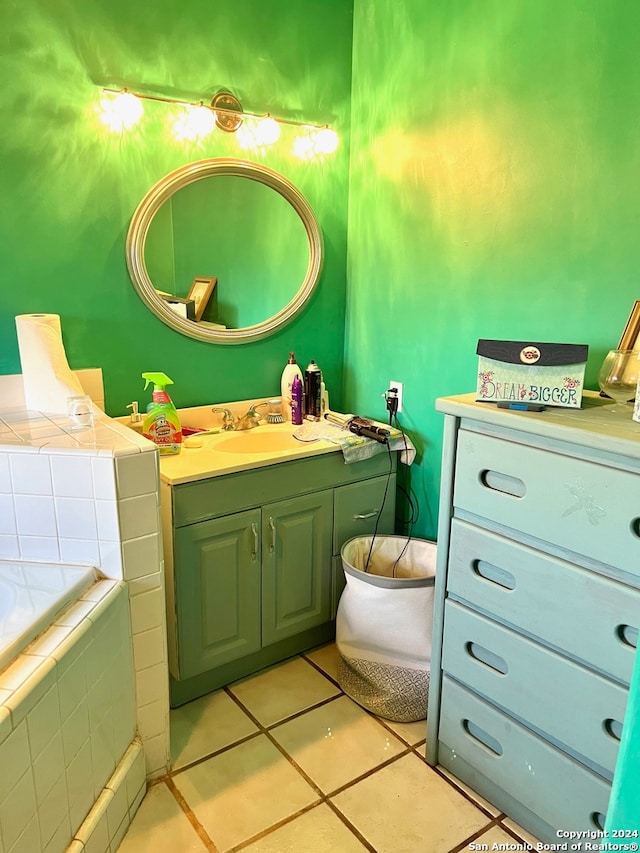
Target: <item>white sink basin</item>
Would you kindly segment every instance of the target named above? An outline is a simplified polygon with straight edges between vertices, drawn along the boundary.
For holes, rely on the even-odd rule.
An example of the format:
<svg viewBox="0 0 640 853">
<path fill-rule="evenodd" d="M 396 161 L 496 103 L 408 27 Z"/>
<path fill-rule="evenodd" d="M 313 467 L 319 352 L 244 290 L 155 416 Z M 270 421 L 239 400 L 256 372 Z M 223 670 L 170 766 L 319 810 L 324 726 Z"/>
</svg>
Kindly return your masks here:
<svg viewBox="0 0 640 853">
<path fill-rule="evenodd" d="M 213 448 L 217 451 L 236 454 L 247 454 L 266 453 L 300 448 L 300 442 L 287 432 L 260 432 L 261 427 L 253 430 L 238 432 L 233 435 L 217 440 Z"/>
</svg>

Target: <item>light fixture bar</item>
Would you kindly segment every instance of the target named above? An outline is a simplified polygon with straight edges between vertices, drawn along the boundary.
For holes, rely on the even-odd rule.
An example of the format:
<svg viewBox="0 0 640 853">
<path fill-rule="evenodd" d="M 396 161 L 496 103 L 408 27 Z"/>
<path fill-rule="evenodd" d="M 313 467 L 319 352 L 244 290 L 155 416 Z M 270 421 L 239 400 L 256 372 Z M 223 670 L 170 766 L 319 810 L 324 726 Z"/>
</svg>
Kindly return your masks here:
<svg viewBox="0 0 640 853">
<path fill-rule="evenodd" d="M 235 128 L 222 128 L 233 132 L 244 118 L 250 118 L 261 119 L 272 118 L 280 124 L 308 128 L 314 130 L 321 130 L 330 127 L 326 124 L 319 124 L 304 122 L 292 119 L 281 118 L 270 113 L 256 113 L 244 110 L 238 100 L 228 92 L 218 92 L 208 104 L 203 101 L 187 101 L 166 97 L 135 92 L 127 88 L 117 89 L 102 87 L 104 93 L 119 95 L 124 94 L 130 94 L 140 99 L 177 105 L 185 107 L 203 107 L 228 119 L 230 124 L 235 124 L 240 119 Z M 237 103 L 240 108 L 236 109 L 221 106 L 221 102 L 224 103 L 224 98 L 231 99 L 231 102 Z"/>
</svg>

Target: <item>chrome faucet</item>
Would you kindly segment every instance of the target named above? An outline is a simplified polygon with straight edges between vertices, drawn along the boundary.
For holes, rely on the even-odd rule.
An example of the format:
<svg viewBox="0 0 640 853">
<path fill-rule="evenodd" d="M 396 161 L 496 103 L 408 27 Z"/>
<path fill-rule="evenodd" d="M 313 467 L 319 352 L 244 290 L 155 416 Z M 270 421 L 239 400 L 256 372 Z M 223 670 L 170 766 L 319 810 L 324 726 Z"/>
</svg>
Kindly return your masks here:
<svg viewBox="0 0 640 853">
<path fill-rule="evenodd" d="M 256 410 L 258 408 L 268 405 L 266 401 L 251 406 L 247 413 L 238 419 L 235 424 L 235 430 L 246 430 L 254 428 L 259 425 L 260 416 Z"/>
<path fill-rule="evenodd" d="M 215 407 L 210 410 L 214 413 L 223 412 L 223 417 L 221 426 L 224 431 L 231 431 L 236 429 L 235 419 L 230 409 L 226 408 L 219 408 Z"/>
</svg>

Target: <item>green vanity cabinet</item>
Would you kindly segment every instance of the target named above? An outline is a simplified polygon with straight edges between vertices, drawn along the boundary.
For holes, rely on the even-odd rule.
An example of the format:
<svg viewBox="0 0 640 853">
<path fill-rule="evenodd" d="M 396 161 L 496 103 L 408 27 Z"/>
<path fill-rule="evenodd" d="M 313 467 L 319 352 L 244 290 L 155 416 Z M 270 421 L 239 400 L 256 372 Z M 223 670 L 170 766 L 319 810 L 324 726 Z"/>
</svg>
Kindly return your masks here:
<svg viewBox="0 0 640 853">
<path fill-rule="evenodd" d="M 352 536 L 372 533 L 382 505 L 378 533 L 394 533 L 395 516 L 396 453 L 380 455 L 347 466 L 340 453 L 334 452 L 175 485 L 162 482 L 162 496 L 171 698 L 174 707 L 335 637 L 336 606 L 344 583 L 340 557 L 341 546 Z"/>
</svg>

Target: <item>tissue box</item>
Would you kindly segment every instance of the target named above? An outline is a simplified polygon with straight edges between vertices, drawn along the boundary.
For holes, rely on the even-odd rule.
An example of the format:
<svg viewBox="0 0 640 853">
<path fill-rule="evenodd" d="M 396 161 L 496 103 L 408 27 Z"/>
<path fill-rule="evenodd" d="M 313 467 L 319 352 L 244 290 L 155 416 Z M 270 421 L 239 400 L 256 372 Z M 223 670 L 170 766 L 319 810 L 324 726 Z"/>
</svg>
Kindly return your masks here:
<svg viewBox="0 0 640 853">
<path fill-rule="evenodd" d="M 580 408 L 581 404 L 584 375 L 588 352 L 588 345 L 515 341 L 488 340 L 480 339 L 476 350 L 479 357 L 476 400 L 490 402 L 508 401 L 532 403 L 569 408 Z"/>
</svg>

